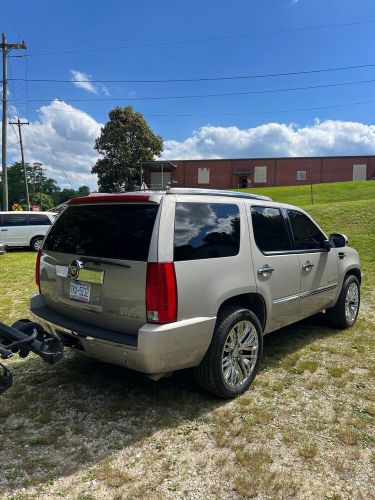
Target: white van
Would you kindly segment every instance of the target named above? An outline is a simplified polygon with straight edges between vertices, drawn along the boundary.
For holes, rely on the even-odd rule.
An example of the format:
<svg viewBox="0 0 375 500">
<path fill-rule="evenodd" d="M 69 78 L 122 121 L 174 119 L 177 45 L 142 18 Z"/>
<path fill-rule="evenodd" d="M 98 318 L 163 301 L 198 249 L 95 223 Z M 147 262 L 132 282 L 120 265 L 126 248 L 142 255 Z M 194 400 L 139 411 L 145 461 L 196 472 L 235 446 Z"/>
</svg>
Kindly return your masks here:
<svg viewBox="0 0 375 500">
<path fill-rule="evenodd" d="M 56 218 L 58 214 L 53 212 L 11 211 L 0 211 L 0 239 L 4 241 L 7 247 L 30 247 L 37 252 L 41 246 L 44 237 L 47 231 Z"/>
</svg>

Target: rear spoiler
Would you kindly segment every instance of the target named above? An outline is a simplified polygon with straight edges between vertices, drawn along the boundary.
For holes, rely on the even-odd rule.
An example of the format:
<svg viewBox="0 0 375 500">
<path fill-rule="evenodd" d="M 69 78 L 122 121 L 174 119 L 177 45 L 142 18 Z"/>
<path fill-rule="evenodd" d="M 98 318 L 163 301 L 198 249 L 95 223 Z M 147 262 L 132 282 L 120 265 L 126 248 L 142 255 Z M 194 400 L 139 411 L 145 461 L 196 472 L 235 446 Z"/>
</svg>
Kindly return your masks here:
<svg viewBox="0 0 375 500">
<path fill-rule="evenodd" d="M 150 194 L 106 194 L 95 194 L 87 196 L 81 197 L 73 198 L 69 201 L 69 205 L 74 204 L 88 204 L 102 202 L 138 202 L 143 202 L 150 201 Z"/>
</svg>

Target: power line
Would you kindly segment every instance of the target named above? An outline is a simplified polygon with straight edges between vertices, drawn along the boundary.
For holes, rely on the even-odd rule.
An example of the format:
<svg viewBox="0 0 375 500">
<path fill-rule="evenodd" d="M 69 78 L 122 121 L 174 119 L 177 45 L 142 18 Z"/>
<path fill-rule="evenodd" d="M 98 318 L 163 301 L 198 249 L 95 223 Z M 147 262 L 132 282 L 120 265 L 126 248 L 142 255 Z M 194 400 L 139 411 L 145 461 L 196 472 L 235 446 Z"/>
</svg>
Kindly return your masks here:
<svg viewBox="0 0 375 500">
<path fill-rule="evenodd" d="M 132 83 L 130 84 L 139 83 L 145 84 L 152 83 L 181 83 L 190 82 L 213 81 L 242 80 L 240 79 L 254 79 L 285 76 L 292 76 L 308 74 L 331 72 L 337 71 L 375 67 L 375 64 L 364 64 L 360 65 L 356 65 L 339 67 L 325 68 L 298 71 L 274 73 L 263 74 L 243 75 L 208 77 L 186 78 L 162 79 L 132 80 L 127 79 L 107 80 L 79 79 L 80 80 L 56 79 L 36 79 L 12 78 L 8 80 L 39 83 L 67 83 L 71 84 L 82 83 Z"/>
<path fill-rule="evenodd" d="M 265 114 L 282 113 L 319 110 L 341 108 L 375 103 L 375 100 L 368 100 L 364 101 L 360 101 L 348 103 L 340 103 L 331 105 L 312 107 L 293 108 L 274 110 L 263 110 L 250 112 L 230 113 L 179 113 L 175 114 L 165 113 L 143 113 L 144 116 L 151 117 L 209 117 L 232 116 L 241 116 Z M 89 110 L 90 111 L 76 110 L 54 109 L 53 111 L 57 113 L 71 113 L 76 114 L 78 111 L 87 115 L 97 115 L 108 116 L 109 111 L 104 112 Z M 41 108 L 30 108 L 34 111 L 37 111 Z"/>
<path fill-rule="evenodd" d="M 18 36 L 18 40 L 20 40 L 22 37 L 20 33 L 16 27 L 5 13 L 4 11 L 0 10 L 0 14 L 9 25 L 13 27 Z"/>
<path fill-rule="evenodd" d="M 50 154 L 52 153 L 55 158 L 57 166 L 59 169 L 63 174 L 72 188 L 73 190 L 74 188 L 70 179 L 60 163 L 56 153 L 54 149 L 50 143 L 49 146 L 48 146 L 40 141 L 39 139 L 35 137 L 34 133 L 35 131 L 31 132 L 30 128 L 27 132 L 28 132 L 30 136 L 33 141 L 41 146 Z M 48 140 L 44 135 L 43 131 L 41 129 L 40 132 L 47 141 L 48 143 Z"/>
<path fill-rule="evenodd" d="M 117 50 L 154 47 L 160 47 L 174 45 L 180 45 L 192 43 L 200 43 L 225 40 L 249 38 L 263 36 L 288 33 L 304 31 L 327 29 L 366 25 L 375 23 L 375 20 L 364 20 L 355 22 L 321 25 L 316 25 L 304 27 L 289 28 L 285 29 L 260 32 L 209 37 L 204 37 L 192 39 L 179 40 L 155 42 L 142 42 L 120 46 L 108 47 L 102 47 L 83 49 L 70 49 L 28 54 L 23 56 L 24 57 L 44 56 L 66 54 L 95 52 Z"/>
<path fill-rule="evenodd" d="M 118 97 L 102 97 L 86 99 L 56 98 L 33 99 L 29 99 L 29 102 L 50 102 L 57 99 L 59 100 L 71 102 L 86 102 L 109 101 L 134 101 L 157 100 L 167 100 L 174 99 L 179 100 L 197 98 L 233 96 L 248 95 L 253 95 L 288 92 L 304 90 L 308 90 L 324 88 L 331 88 L 343 86 L 356 85 L 370 83 L 374 83 L 375 79 L 368 79 L 370 80 L 365 80 L 345 82 L 339 82 L 328 84 L 323 84 L 310 86 L 269 89 L 246 91 L 203 94 L 182 95 L 164 96 L 155 96 L 133 97 L 122 98 Z"/>
</svg>

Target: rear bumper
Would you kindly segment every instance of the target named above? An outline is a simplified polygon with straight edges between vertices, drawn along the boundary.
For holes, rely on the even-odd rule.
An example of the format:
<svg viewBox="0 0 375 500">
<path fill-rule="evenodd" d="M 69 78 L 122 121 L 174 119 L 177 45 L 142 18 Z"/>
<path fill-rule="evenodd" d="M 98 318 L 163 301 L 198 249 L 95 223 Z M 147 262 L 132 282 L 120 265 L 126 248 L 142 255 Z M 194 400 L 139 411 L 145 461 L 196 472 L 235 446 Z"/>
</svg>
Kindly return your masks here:
<svg viewBox="0 0 375 500">
<path fill-rule="evenodd" d="M 138 330 L 138 336 L 134 336 L 106 330 L 77 322 L 55 312 L 45 306 L 41 295 L 33 295 L 30 301 L 30 312 L 34 321 L 38 323 L 48 332 L 58 337 L 64 334 L 79 342 L 83 350 L 78 351 L 83 355 L 106 362 L 122 366 L 148 374 L 157 374 L 190 367 L 197 366 L 204 356 L 210 344 L 215 324 L 216 317 L 200 317 L 164 325 L 145 324 Z"/>
</svg>

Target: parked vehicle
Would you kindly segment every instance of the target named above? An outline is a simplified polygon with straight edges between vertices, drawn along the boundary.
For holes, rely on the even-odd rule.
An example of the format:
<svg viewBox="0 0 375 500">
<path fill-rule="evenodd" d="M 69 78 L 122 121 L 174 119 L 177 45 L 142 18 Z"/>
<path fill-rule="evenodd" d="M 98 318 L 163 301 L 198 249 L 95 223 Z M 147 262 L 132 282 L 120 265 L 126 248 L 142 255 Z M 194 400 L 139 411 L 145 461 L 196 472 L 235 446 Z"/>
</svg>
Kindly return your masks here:
<svg viewBox="0 0 375 500">
<path fill-rule="evenodd" d="M 361 273 L 358 253 L 347 245 L 346 237 L 340 234 L 326 235 L 307 213 L 297 207 L 274 202 L 269 198 L 236 192 L 178 188 L 171 188 L 166 192 L 99 194 L 73 199 L 51 228 L 37 257 L 36 278 L 40 292 L 31 298 L 30 309 L 33 319 L 67 346 L 86 356 L 137 370 L 157 379 L 176 370 L 193 367 L 198 381 L 207 391 L 224 398 L 231 398 L 247 389 L 255 377 L 262 357 L 263 335 L 322 311 L 334 326 L 346 329 L 354 324 L 359 310 Z"/>
<path fill-rule="evenodd" d="M 13 211 L 2 211 L 0 214 L 0 235 L 2 239 L 8 247 L 30 247 L 35 251 L 39 250 L 44 237 L 51 224 L 53 223 L 57 214 L 50 212 Z"/>
<path fill-rule="evenodd" d="M 0 240 L 0 255 L 3 254 L 7 253 L 6 252 L 6 245 L 4 241 Z"/>
</svg>

